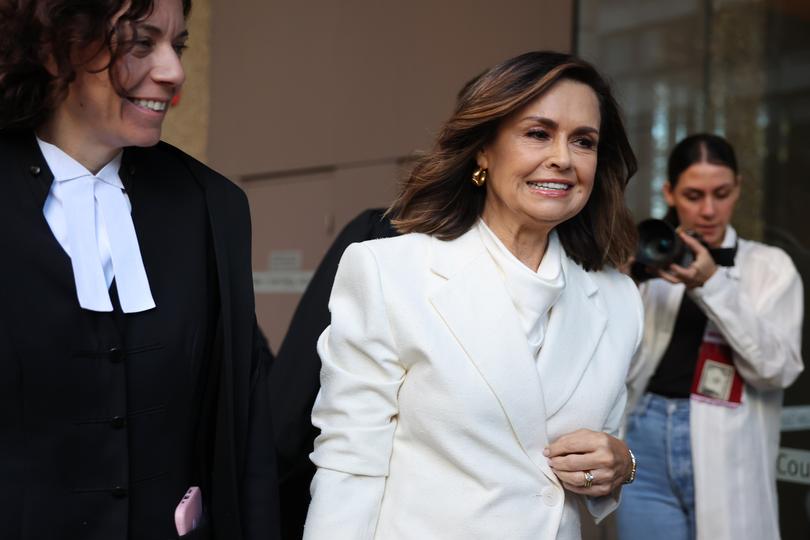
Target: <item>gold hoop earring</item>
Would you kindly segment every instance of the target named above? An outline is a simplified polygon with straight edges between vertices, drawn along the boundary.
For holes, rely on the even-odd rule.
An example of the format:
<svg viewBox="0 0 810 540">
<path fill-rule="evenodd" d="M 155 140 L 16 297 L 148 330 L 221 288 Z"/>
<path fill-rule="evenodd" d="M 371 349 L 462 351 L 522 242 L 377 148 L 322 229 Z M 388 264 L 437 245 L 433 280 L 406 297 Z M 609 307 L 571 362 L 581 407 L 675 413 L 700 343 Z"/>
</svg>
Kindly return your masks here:
<svg viewBox="0 0 810 540">
<path fill-rule="evenodd" d="M 487 169 L 479 167 L 473 172 L 472 178 L 472 182 L 475 186 L 479 187 L 483 186 L 486 181 L 487 177 Z"/>
</svg>

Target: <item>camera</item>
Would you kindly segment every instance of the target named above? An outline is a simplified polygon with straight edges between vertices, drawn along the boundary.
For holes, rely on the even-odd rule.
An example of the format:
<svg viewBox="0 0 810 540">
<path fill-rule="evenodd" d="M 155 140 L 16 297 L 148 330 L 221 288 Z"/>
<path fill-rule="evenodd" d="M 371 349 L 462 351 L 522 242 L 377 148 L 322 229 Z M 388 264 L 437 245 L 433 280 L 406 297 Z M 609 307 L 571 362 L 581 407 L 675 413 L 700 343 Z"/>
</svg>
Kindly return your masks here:
<svg viewBox="0 0 810 540">
<path fill-rule="evenodd" d="M 644 266 L 657 270 L 666 269 L 673 263 L 686 268 L 694 261 L 694 254 L 683 242 L 673 226 L 667 222 L 659 219 L 648 219 L 638 223 L 638 244 L 635 261 Z"/>
</svg>

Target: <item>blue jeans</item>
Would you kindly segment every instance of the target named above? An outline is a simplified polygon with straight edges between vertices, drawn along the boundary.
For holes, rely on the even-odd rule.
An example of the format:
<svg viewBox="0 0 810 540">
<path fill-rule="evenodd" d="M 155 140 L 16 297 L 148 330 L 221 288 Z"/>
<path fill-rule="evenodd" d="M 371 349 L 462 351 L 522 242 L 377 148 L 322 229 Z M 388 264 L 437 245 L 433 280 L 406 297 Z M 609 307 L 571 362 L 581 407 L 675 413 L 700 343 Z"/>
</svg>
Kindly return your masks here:
<svg viewBox="0 0 810 540">
<path fill-rule="evenodd" d="M 693 478 L 689 420 L 689 399 L 671 399 L 646 392 L 628 419 L 626 442 L 637 458 L 638 470 L 635 482 L 623 487 L 621 503 L 617 511 L 618 540 L 689 540 L 696 539 Z"/>
</svg>

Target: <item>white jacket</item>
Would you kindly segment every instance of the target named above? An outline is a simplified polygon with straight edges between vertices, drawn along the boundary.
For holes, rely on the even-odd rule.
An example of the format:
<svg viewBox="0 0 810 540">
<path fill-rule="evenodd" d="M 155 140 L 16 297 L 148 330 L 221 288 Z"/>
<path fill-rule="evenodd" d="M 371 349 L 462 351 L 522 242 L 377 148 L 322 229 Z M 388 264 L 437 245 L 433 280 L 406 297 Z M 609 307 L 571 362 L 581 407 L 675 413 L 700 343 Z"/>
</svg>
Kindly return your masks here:
<svg viewBox="0 0 810 540">
<path fill-rule="evenodd" d="M 803 312 L 803 293 L 801 280 L 791 260 L 781 249 L 740 239 L 734 267 L 721 268 L 702 286 L 688 293 L 720 331 L 733 350 L 733 361 L 744 381 L 742 404 L 733 409 L 692 399 L 690 417 L 698 540 L 770 540 L 779 538 L 775 472 L 780 432 L 782 390 L 790 385 L 803 370 L 801 355 L 801 331 Z M 628 411 L 632 409 L 645 390 L 670 341 L 685 286 L 654 279 L 640 286 L 645 312 L 644 339 L 630 371 Z M 733 245 L 737 234 L 729 227 L 723 245 Z"/>
<path fill-rule="evenodd" d="M 588 273 L 564 256 L 562 263 L 566 287 L 552 310 L 539 362 L 546 365 L 542 381 L 505 284 L 475 227 L 461 237 L 448 243 L 420 233 L 351 245 L 342 258 L 330 300 L 332 323 L 319 340 L 322 388 L 313 411 L 313 423 L 322 430 L 311 458 L 318 467 L 312 486 L 313 497 L 304 533 L 305 540 L 465 540 L 502 538 L 512 540 L 580 539 L 579 516 L 574 498 L 562 488 L 542 453 L 549 441 L 579 428 L 617 432 L 626 401 L 625 379 L 631 358 L 641 338 L 641 302 L 636 288 L 628 278 L 613 270 Z M 616 499 L 610 496 L 587 501 L 594 516 L 601 519 L 616 507 Z"/>
</svg>

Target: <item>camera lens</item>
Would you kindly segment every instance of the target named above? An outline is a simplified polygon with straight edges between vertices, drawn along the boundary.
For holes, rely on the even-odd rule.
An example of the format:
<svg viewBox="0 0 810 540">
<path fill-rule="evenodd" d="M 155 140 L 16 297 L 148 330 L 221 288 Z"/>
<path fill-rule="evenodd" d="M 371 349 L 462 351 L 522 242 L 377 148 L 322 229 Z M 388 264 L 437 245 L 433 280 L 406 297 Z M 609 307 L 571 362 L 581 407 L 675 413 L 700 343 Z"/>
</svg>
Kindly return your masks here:
<svg viewBox="0 0 810 540">
<path fill-rule="evenodd" d="M 636 261 L 644 266 L 652 268 L 666 268 L 674 262 L 681 264 L 688 250 L 677 235 L 676 230 L 669 224 L 659 219 L 649 219 L 640 223 L 638 227 L 639 235 L 639 242 L 636 257 Z"/>
</svg>

